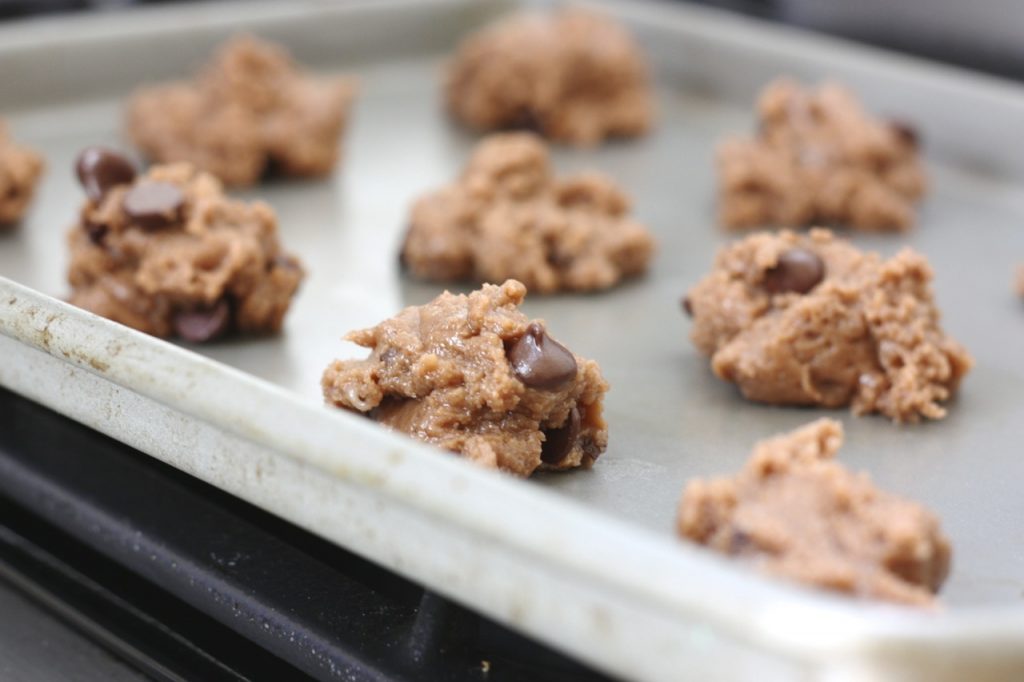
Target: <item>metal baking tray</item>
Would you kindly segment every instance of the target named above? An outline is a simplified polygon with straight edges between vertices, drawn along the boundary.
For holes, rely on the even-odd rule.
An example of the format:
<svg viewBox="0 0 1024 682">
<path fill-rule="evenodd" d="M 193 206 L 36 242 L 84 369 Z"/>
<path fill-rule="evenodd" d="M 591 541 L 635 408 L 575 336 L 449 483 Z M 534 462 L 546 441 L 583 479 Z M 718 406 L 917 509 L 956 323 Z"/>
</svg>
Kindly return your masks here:
<svg viewBox="0 0 1024 682">
<path fill-rule="evenodd" d="M 793 678 L 980 679 L 1024 671 L 1024 536 L 1020 531 L 1024 384 L 1024 310 L 1011 291 L 1014 266 L 1024 259 L 1024 158 L 1015 137 L 1024 113 L 1024 88 L 1015 84 L 695 7 L 622 0 L 586 2 L 627 22 L 649 54 L 659 83 L 660 122 L 653 135 L 589 150 L 555 149 L 559 172 L 598 167 L 633 193 L 637 216 L 654 230 L 660 246 L 649 276 L 601 295 L 528 297 L 524 312 L 547 320 L 555 335 L 580 355 L 597 359 L 612 387 L 606 402 L 610 448 L 593 470 L 516 480 L 481 469 L 321 404 L 318 379 L 330 359 L 361 354 L 338 337 L 436 296 L 441 287 L 408 281 L 397 271 L 396 252 L 411 200 L 457 174 L 476 138 L 445 120 L 440 101 L 440 66 L 462 34 L 521 3 L 462 0 L 386 0 L 378 2 L 229 2 L 200 6 L 170 6 L 0 26 L 0 108 L 17 138 L 44 151 L 50 167 L 22 229 L 0 237 L 0 383 L 616 675 L 639 679 Z M 859 246 L 891 253 L 907 243 L 931 258 L 946 328 L 972 351 L 978 363 L 942 422 L 898 427 L 879 417 L 854 418 L 842 411 L 773 408 L 746 402 L 712 374 L 690 344 L 678 299 L 709 267 L 715 250 L 734 236 L 714 226 L 713 147 L 722 134 L 750 129 L 758 87 L 782 73 L 809 80 L 836 77 L 858 91 L 871 109 L 915 121 L 923 131 L 932 183 L 917 229 L 907 235 L 848 235 Z M 83 197 L 69 170 L 77 150 L 90 143 L 120 144 L 120 101 L 137 84 L 180 76 L 196 66 L 219 40 L 243 28 L 283 43 L 318 71 L 358 74 L 361 86 L 340 171 L 325 181 L 272 183 L 240 194 L 265 199 L 278 211 L 284 243 L 302 257 L 310 272 L 280 337 L 185 348 L 148 337 L 62 304 L 67 256 L 63 237 Z M 920 501 L 937 511 L 955 547 L 954 568 L 937 614 L 863 603 L 772 581 L 675 539 L 673 529 L 678 494 L 688 477 L 735 471 L 758 439 L 824 415 L 839 417 L 847 427 L 843 463 L 869 472 L 881 486 Z"/>
</svg>

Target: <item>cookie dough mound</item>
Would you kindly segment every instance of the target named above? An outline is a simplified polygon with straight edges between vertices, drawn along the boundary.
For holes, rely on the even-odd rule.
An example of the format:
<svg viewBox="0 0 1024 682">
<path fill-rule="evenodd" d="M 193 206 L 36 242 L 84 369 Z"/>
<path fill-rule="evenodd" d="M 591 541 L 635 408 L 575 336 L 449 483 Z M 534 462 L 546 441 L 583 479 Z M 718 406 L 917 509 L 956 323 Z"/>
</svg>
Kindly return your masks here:
<svg viewBox="0 0 1024 682">
<path fill-rule="evenodd" d="M 967 351 L 943 332 L 931 289 L 932 271 L 925 257 L 907 248 L 885 261 L 876 253 L 864 253 L 820 228 L 802 236 L 789 231 L 754 234 L 720 251 L 712 272 L 691 290 L 683 303 L 693 316 L 692 340 L 701 352 L 711 357 L 712 369 L 718 377 L 737 384 L 744 396 L 754 401 L 786 405 L 851 406 L 855 414 L 879 412 L 898 422 L 944 418 L 946 411 L 941 403 L 950 398 L 973 363 Z"/>
<path fill-rule="evenodd" d="M 384 425 L 463 456 L 478 463 L 525 477 L 539 469 L 560 470 L 591 465 L 606 448 L 607 432 L 602 415 L 602 399 L 608 387 L 594 361 L 577 357 L 548 335 L 545 324 L 530 320 L 518 310 L 527 290 L 522 284 L 511 279 L 500 286 L 488 285 L 466 296 L 446 292 L 424 306 L 410 307 L 373 328 L 352 332 L 345 338 L 372 350 L 368 359 L 335 361 L 326 370 L 321 381 L 325 398 L 332 405 L 364 413 Z"/>
<path fill-rule="evenodd" d="M 594 145 L 610 137 L 634 137 L 650 129 L 655 110 L 645 61 L 629 33 L 608 18 L 575 8 L 549 14 L 522 14 L 498 22 L 470 36 L 460 46 L 449 69 L 446 90 L 448 108 L 456 120 L 481 131 L 528 127 L 553 140 L 579 145 Z"/>
<path fill-rule="evenodd" d="M 925 192 L 926 179 L 918 157 L 918 135 L 907 124 L 871 118 L 849 91 L 832 82 L 811 90 L 791 81 L 783 80 L 771 84 L 762 92 L 758 106 L 759 129 L 755 138 L 728 138 L 718 148 L 720 222 L 729 227 L 776 225 L 793 227 L 816 224 L 836 224 L 869 231 L 903 231 L 914 225 L 914 205 Z"/>
<path fill-rule="evenodd" d="M 758 443 L 749 461 L 735 477 L 692 481 L 686 486 L 679 509 L 678 530 L 683 537 L 752 564 L 768 573 L 850 595 L 922 606 L 930 605 L 949 572 L 952 551 L 936 517 L 922 506 L 877 489 L 866 474 L 854 474 L 833 460 L 844 439 L 840 423 L 824 418 L 789 433 Z"/>
<path fill-rule="evenodd" d="M 88 148 L 79 159 L 79 176 L 89 196 L 69 236 L 71 303 L 113 320 L 158 337 L 177 336 L 192 342 L 208 341 L 228 333 L 276 333 L 304 274 L 298 260 L 283 251 L 278 241 L 275 212 L 263 202 L 248 204 L 225 197 L 219 180 L 186 164 L 159 165 L 137 180 L 129 162 L 109 150 Z"/>
<path fill-rule="evenodd" d="M 256 183 L 268 170 L 291 176 L 322 176 L 330 173 L 338 158 L 340 140 L 355 92 L 354 82 L 348 78 L 315 79 L 304 74 L 281 47 L 243 35 L 226 43 L 192 82 L 179 82 L 141 89 L 132 96 L 127 109 L 127 132 L 135 144 L 149 157 L 159 163 L 185 161 L 215 175 L 228 185 L 242 186 Z"/>
<path fill-rule="evenodd" d="M 646 228 L 628 218 L 629 199 L 610 179 L 595 173 L 586 173 L 559 180 L 553 177 L 546 148 L 539 137 L 527 133 L 494 134 L 478 144 L 460 180 L 418 200 L 412 210 L 409 229 L 402 250 L 402 263 L 414 276 L 435 280 L 468 280 L 487 282 L 515 278 L 541 294 L 564 290 L 585 291 L 604 289 L 646 271 L 655 243 Z"/>
<path fill-rule="evenodd" d="M 43 158 L 33 150 L 15 143 L 9 137 L 5 124 L 0 120 L 0 230 L 11 227 L 22 218 L 34 194 L 35 188 L 44 168 Z"/>
</svg>

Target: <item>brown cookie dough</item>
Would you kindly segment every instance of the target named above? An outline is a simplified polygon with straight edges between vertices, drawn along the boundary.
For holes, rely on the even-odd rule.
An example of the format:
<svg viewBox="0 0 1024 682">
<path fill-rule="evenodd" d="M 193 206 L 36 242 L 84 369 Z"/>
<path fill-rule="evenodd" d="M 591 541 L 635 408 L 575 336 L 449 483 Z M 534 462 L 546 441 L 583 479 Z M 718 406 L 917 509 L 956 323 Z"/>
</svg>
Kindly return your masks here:
<svg viewBox="0 0 1024 682">
<path fill-rule="evenodd" d="M 426 305 L 406 308 L 396 316 L 372 328 L 349 333 L 345 338 L 371 350 L 368 359 L 335 361 L 324 372 L 322 383 L 325 399 L 332 405 L 364 413 L 386 426 L 461 455 L 480 464 L 527 477 L 537 469 L 558 470 L 591 465 L 606 448 L 607 432 L 602 415 L 602 398 L 608 388 L 596 363 L 576 356 L 548 335 L 544 323 L 530 320 L 518 310 L 527 288 L 511 279 L 500 286 L 489 284 L 467 296 L 444 293 Z"/>
<path fill-rule="evenodd" d="M 794 82 L 782 79 L 766 87 L 758 103 L 759 128 L 755 138 L 730 137 L 719 146 L 717 160 L 719 179 L 719 214 L 722 224 L 732 227 L 775 225 L 793 227 L 816 224 L 835 224 L 871 231 L 908 230 L 914 223 L 914 205 L 925 192 L 925 175 L 918 158 L 918 140 L 915 131 L 904 123 L 875 119 L 866 113 L 852 93 L 832 82 L 814 89 L 804 88 Z"/>
<path fill-rule="evenodd" d="M 340 140 L 355 91 L 354 81 L 346 78 L 316 79 L 304 74 L 283 48 L 245 35 L 227 42 L 192 82 L 179 82 L 141 89 L 132 96 L 127 108 L 126 130 L 135 144 L 152 160 L 162 163 L 184 161 L 215 175 L 228 185 L 252 185 L 268 171 L 294 176 L 323 176 L 331 172 L 338 158 Z"/>
<path fill-rule="evenodd" d="M 632 137 L 648 132 L 654 116 L 654 105 L 645 60 L 630 35 L 612 20 L 583 10 L 569 9 L 550 14 L 532 13 L 513 16 L 478 31 L 461 44 L 449 68 L 446 88 L 447 106 L 454 117 L 469 126 L 482 131 L 521 128 L 534 130 L 553 140 L 580 145 L 594 145 L 610 137 Z"/>
<path fill-rule="evenodd" d="M 548 293 L 564 290 L 581 291 L 604 289 L 645 271 L 654 250 L 654 240 L 645 228 L 628 217 L 630 199 L 609 179 L 593 172 L 561 179 L 553 177 L 546 148 L 539 138 L 527 133 L 494 134 L 479 143 L 460 179 L 416 201 L 401 254 L 402 263 L 414 276 L 435 280 L 502 281 L 510 277 L 522 281 L 533 291 Z"/>
<path fill-rule="evenodd" d="M 934 515 L 920 505 L 879 490 L 864 473 L 854 474 L 833 460 L 844 439 L 841 423 L 823 418 L 794 431 L 758 443 L 749 461 L 735 477 L 688 482 L 679 508 L 678 531 L 684 537 L 751 564 L 768 573 L 842 593 L 927 607 L 950 571 L 951 548 Z"/>
<path fill-rule="evenodd" d="M 136 179 L 133 166 L 121 156 L 104 148 L 90 147 L 79 156 L 77 171 L 88 198 L 69 237 L 71 256 L 69 279 L 72 288 L 71 303 L 118 322 L 159 337 L 177 336 L 196 343 L 211 340 L 227 333 L 269 333 L 279 331 L 286 312 L 304 274 L 297 259 L 283 251 L 277 239 L 276 218 L 272 209 L 262 202 L 248 204 L 225 197 L 219 180 L 184 163 L 152 167 L 146 175 Z"/>
<path fill-rule="evenodd" d="M 17 144 L 10 139 L 5 124 L 0 120 L 0 230 L 12 227 L 22 218 L 34 194 L 35 188 L 44 168 L 43 158 L 33 150 Z"/>
<path fill-rule="evenodd" d="M 717 255 L 713 271 L 690 291 L 683 303 L 693 317 L 692 340 L 701 352 L 711 357 L 712 370 L 722 379 L 736 383 L 748 399 L 772 404 L 837 406 L 850 405 L 855 413 L 879 412 L 898 422 L 943 418 L 947 411 L 940 404 L 951 397 L 973 362 L 966 350 L 943 332 L 931 288 L 932 270 L 924 257 L 907 248 L 887 260 L 874 253 L 864 253 L 820 228 L 802 236 L 789 231 L 755 234 L 726 247 Z"/>
</svg>

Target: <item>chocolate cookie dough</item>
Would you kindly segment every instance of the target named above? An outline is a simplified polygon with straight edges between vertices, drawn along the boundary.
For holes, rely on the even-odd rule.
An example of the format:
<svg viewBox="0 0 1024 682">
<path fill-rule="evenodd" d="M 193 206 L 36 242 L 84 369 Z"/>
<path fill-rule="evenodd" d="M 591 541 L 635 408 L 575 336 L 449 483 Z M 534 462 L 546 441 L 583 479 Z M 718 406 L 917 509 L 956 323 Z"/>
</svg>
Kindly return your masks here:
<svg viewBox="0 0 1024 682">
<path fill-rule="evenodd" d="M 759 442 L 746 466 L 733 478 L 691 481 L 686 486 L 679 509 L 678 529 L 681 536 L 753 565 L 768 573 L 838 592 L 913 605 L 928 606 L 950 571 L 951 548 L 935 516 L 922 506 L 879 490 L 864 473 L 854 474 L 833 460 L 844 439 L 841 424 L 824 418 L 787 434 Z"/>
<path fill-rule="evenodd" d="M 485 28 L 463 41 L 449 68 L 446 89 L 447 106 L 454 117 L 470 127 L 483 131 L 518 128 L 534 130 L 553 140 L 580 145 L 594 145 L 610 137 L 634 137 L 650 129 L 655 110 L 645 61 L 630 35 L 612 20 L 583 10 L 569 9 L 550 14 L 532 13 L 513 16 Z"/>
<path fill-rule="evenodd" d="M 518 310 L 527 290 L 522 283 L 510 279 L 500 286 L 489 284 L 467 296 L 444 293 L 426 305 L 406 308 L 395 317 L 370 328 L 350 333 L 345 338 L 371 350 L 368 359 L 335 361 L 326 370 L 321 381 L 325 398 L 332 405 L 363 413 L 386 426 L 461 455 L 480 464 L 527 477 L 537 469 L 558 470 L 591 465 L 606 448 L 607 432 L 602 415 L 602 399 L 608 387 L 596 363 L 574 355 L 551 336 L 542 321 L 530 320 Z"/>
<path fill-rule="evenodd" d="M 469 280 L 485 282 L 516 278 L 538 293 L 605 289 L 646 270 L 655 244 L 647 229 L 629 218 L 629 198 L 609 179 L 596 173 L 585 173 L 563 179 L 554 179 L 545 145 L 534 135 L 526 133 L 494 134 L 479 143 L 460 179 L 416 201 L 401 254 L 402 264 L 416 277 L 435 280 Z"/>
<path fill-rule="evenodd" d="M 865 112 L 853 94 L 835 83 L 826 83 L 813 90 L 786 79 L 771 84 L 762 92 L 758 105 L 758 133 L 753 138 L 733 137 L 720 144 L 718 154 L 720 222 L 729 227 L 776 225 L 793 227 L 816 224 L 842 225 L 869 231 L 902 231 L 914 225 L 914 206 L 925 191 L 926 180 L 918 155 L 918 137 L 913 128 L 902 122 L 875 119 Z"/>
<path fill-rule="evenodd" d="M 220 178 L 226 185 L 253 185 L 268 171 L 294 176 L 324 176 L 334 168 L 338 157 L 340 140 L 355 91 L 354 81 L 346 78 L 316 79 L 303 73 L 283 48 L 245 35 L 227 42 L 192 82 L 179 82 L 141 89 L 131 98 L 127 110 L 127 132 L 136 145 L 151 159 L 161 163 L 185 161 Z"/>
<path fill-rule="evenodd" d="M 110 150 L 93 146 L 81 152 L 76 170 L 88 198 L 69 236 L 71 256 L 69 279 L 72 288 L 71 303 L 113 320 L 159 337 L 177 336 L 192 342 L 206 342 L 230 332 L 249 333 L 276 333 L 304 274 L 297 259 L 283 251 L 277 239 L 276 218 L 272 209 L 262 202 L 248 204 L 225 197 L 219 180 L 184 163 L 153 167 L 139 179 L 130 161 Z"/>
<path fill-rule="evenodd" d="M 44 169 L 43 158 L 33 150 L 17 144 L 10 139 L 5 124 L 0 120 L 0 230 L 12 227 L 22 218 L 34 194 L 35 187 Z"/>
<path fill-rule="evenodd" d="M 802 236 L 789 231 L 756 234 L 728 246 L 717 255 L 713 271 L 690 291 L 683 303 L 693 318 L 692 339 L 701 352 L 711 357 L 712 369 L 718 377 L 737 384 L 744 395 L 754 401 L 784 405 L 851 406 L 855 414 L 879 412 L 898 422 L 943 418 L 947 412 L 941 403 L 950 398 L 973 363 L 965 349 L 943 332 L 931 288 L 932 271 L 925 257 L 907 248 L 887 260 L 874 253 L 864 253 L 820 228 Z"/>
</svg>

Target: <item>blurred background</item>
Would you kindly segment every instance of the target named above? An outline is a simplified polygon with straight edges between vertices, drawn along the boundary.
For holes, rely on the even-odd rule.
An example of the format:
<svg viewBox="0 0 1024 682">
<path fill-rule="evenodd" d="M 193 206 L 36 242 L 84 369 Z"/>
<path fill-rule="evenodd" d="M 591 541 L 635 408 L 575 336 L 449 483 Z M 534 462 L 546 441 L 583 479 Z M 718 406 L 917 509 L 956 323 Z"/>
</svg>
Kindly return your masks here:
<svg viewBox="0 0 1024 682">
<path fill-rule="evenodd" d="M 693 2 L 796 25 L 868 43 L 1017 79 L 1024 78 L 1024 21 L 1020 20 L 1021 4 L 1016 0 L 976 0 L 969 2 L 953 0 L 763 0 L 662 0 L 666 2 Z M 113 11 L 130 5 L 178 2 L 230 2 L 234 0 L 0 0 L 0 20 L 37 14 L 79 11 Z"/>
</svg>

